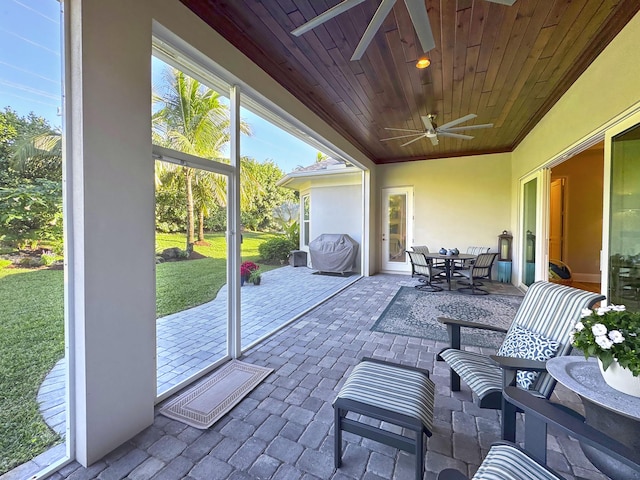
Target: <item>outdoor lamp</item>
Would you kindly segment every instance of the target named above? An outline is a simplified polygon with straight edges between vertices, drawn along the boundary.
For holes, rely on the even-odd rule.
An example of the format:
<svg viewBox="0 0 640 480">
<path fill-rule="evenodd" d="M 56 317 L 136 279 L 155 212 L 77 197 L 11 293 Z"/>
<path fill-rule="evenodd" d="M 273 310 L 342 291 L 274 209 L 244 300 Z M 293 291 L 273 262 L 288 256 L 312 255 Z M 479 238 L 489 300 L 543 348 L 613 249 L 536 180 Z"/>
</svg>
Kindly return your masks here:
<svg viewBox="0 0 640 480">
<path fill-rule="evenodd" d="M 513 237 L 505 230 L 498 237 L 498 243 L 499 261 L 512 261 L 512 241 Z"/>
<path fill-rule="evenodd" d="M 526 252 L 525 259 L 526 257 L 526 262 L 531 263 L 535 263 L 535 245 L 536 237 L 534 233 L 528 230 L 526 233 Z"/>
</svg>

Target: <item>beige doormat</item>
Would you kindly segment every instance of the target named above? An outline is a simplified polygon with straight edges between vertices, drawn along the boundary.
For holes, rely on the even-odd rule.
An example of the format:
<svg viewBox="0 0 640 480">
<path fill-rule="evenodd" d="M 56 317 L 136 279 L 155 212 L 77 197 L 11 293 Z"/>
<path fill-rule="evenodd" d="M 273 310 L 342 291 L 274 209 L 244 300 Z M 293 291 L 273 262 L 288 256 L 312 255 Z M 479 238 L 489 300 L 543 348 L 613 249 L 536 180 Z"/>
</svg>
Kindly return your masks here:
<svg viewBox="0 0 640 480">
<path fill-rule="evenodd" d="M 159 409 L 159 413 L 182 422 L 199 429 L 207 429 L 233 408 L 237 404 L 252 390 L 274 370 L 268 368 L 246 363 L 236 360 L 232 360 L 214 372 L 203 380 Z"/>
</svg>

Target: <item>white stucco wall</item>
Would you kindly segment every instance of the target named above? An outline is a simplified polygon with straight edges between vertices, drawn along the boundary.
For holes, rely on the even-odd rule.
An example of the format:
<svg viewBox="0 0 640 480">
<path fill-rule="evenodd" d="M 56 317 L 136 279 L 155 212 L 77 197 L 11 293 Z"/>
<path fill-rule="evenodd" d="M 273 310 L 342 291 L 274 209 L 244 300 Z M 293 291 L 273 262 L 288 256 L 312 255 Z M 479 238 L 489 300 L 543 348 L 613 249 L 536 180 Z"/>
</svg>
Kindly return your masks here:
<svg viewBox="0 0 640 480">
<path fill-rule="evenodd" d="M 71 306 L 71 346 L 74 351 L 75 397 L 75 442 L 77 459 L 85 465 L 92 463 L 153 422 L 155 393 L 155 378 L 154 171 L 150 142 L 151 48 L 151 24 L 148 3 L 116 0 L 110 2 L 70 1 L 72 49 L 67 57 L 71 74 L 71 94 L 67 126 L 69 135 L 67 161 L 71 163 L 72 214 L 67 223 L 72 245 L 67 286 Z"/>
<path fill-rule="evenodd" d="M 450 248 L 455 247 L 464 252 L 468 246 L 490 246 L 497 252 L 497 236 L 510 226 L 511 178 L 511 153 L 452 158 L 385 165 L 378 168 L 378 188 L 412 186 L 414 191 L 414 233 L 408 245 L 427 245 L 431 250 L 438 251 L 441 247 Z M 379 204 L 376 211 L 383 215 Z"/>
<path fill-rule="evenodd" d="M 362 229 L 363 223 L 362 200 L 362 189 L 360 185 L 347 185 L 343 186 L 337 186 L 315 187 L 310 190 L 311 196 L 311 221 L 310 228 L 311 232 L 310 239 L 312 240 L 325 233 L 347 234 L 360 244 L 358 249 L 362 249 Z M 358 272 L 360 268 L 360 253 L 356 265 Z"/>
</svg>

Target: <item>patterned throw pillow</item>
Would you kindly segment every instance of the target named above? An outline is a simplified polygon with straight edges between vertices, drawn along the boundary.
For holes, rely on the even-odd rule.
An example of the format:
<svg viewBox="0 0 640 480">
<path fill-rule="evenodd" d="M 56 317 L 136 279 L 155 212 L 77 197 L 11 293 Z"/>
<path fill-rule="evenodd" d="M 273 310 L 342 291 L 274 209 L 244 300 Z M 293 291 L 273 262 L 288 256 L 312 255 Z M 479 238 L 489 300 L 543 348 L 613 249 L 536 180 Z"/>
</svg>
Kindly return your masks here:
<svg viewBox="0 0 640 480">
<path fill-rule="evenodd" d="M 549 339 L 542 335 L 519 326 L 514 326 L 506 337 L 502 345 L 496 354 L 502 356 L 542 361 L 546 361 L 554 356 L 559 347 L 559 342 L 554 340 Z M 529 390 L 539 375 L 539 372 L 517 371 L 516 382 L 520 387 Z"/>
</svg>

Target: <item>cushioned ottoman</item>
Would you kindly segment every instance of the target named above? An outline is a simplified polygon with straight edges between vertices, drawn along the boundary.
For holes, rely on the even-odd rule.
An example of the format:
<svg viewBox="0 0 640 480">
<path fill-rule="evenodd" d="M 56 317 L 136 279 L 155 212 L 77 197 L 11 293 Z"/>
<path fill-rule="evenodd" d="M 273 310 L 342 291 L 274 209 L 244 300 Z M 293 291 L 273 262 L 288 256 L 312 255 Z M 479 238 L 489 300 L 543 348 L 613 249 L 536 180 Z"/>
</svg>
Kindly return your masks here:
<svg viewBox="0 0 640 480">
<path fill-rule="evenodd" d="M 433 427 L 434 383 L 430 380 L 428 371 L 413 367 L 399 365 L 372 359 L 363 359 L 353 370 L 333 403 L 335 412 L 334 453 L 335 467 L 340 468 L 342 459 L 342 431 L 350 432 L 408 452 L 416 454 L 416 480 L 423 479 L 425 450 L 424 435 L 431 436 Z M 383 429 L 353 418 L 346 418 L 349 412 L 368 417 L 399 426 L 414 433 L 410 437 Z"/>
</svg>

